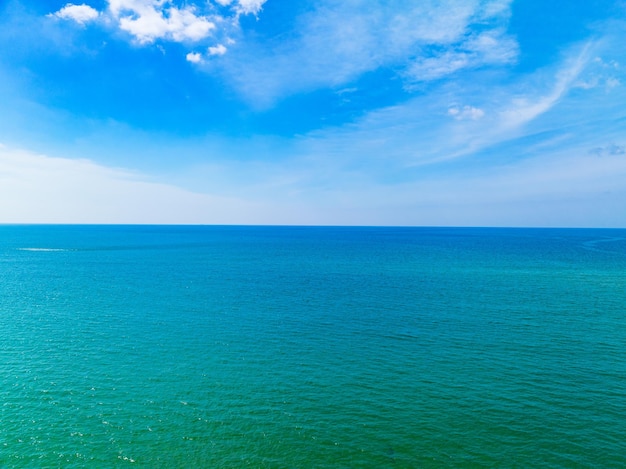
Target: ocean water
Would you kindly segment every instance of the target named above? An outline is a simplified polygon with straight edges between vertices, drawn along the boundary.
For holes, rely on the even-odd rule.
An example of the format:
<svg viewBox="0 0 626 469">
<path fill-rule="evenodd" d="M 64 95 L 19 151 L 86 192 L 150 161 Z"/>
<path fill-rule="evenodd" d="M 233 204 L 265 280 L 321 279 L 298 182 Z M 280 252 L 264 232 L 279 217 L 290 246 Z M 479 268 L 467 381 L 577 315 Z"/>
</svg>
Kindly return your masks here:
<svg viewBox="0 0 626 469">
<path fill-rule="evenodd" d="M 626 467 L 626 230 L 405 228 L 101 226 L 0 226 L 0 468 L 142 467 L 151 468 L 257 468 Z"/>
</svg>

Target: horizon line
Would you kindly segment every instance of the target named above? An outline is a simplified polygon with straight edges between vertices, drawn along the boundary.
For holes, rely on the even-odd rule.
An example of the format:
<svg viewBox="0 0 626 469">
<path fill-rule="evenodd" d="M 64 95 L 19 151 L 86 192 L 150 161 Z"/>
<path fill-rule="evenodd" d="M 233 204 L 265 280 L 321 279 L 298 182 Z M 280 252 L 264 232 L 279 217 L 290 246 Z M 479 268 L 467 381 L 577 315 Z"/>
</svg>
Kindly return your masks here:
<svg viewBox="0 0 626 469">
<path fill-rule="evenodd" d="M 82 226 L 87 227 L 163 227 L 232 227 L 251 228 L 255 227 L 262 228 L 371 228 L 392 228 L 453 229 L 564 229 L 582 230 L 584 229 L 599 230 L 625 230 L 626 226 L 608 226 L 544 226 L 496 225 L 372 225 L 348 224 L 344 225 L 332 224 L 274 224 L 270 223 L 264 224 L 232 224 L 210 223 L 94 223 L 87 222 L 85 223 L 79 223 L 63 222 L 59 223 L 41 222 L 0 222 L 0 227 L 19 226 L 34 226 L 42 227 L 49 226 L 78 227 Z"/>
</svg>

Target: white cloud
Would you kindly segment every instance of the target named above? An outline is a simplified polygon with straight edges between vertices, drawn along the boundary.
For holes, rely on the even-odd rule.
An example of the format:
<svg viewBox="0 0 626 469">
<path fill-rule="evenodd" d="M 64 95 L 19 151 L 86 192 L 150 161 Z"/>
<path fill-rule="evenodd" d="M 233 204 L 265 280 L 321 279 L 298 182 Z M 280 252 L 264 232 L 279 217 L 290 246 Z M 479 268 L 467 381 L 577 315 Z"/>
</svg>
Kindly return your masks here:
<svg viewBox="0 0 626 469">
<path fill-rule="evenodd" d="M 172 0 L 107 0 L 107 7 L 99 13 L 112 25 L 128 34 L 137 44 L 146 45 L 159 41 L 181 42 L 191 44 L 213 42 L 206 55 L 223 55 L 232 37 L 238 36 L 238 49 L 218 65 L 221 71 L 244 96 L 260 107 L 271 105 L 274 100 L 304 90 L 340 86 L 367 72 L 384 67 L 392 67 L 411 83 L 445 76 L 464 68 L 508 63 L 516 59 L 517 49 L 515 41 L 504 33 L 511 7 L 509 0 L 444 0 L 407 3 L 403 0 L 354 0 L 343 2 L 332 0 L 320 0 L 292 22 L 286 23 L 280 40 L 272 45 L 256 43 L 254 37 L 239 29 L 239 16 L 244 15 L 258 15 L 267 0 L 192 0 L 179 3 Z M 93 14 L 99 14 L 94 8 L 84 6 Z"/>
<path fill-rule="evenodd" d="M 100 12 L 90 6 L 68 4 L 58 11 L 49 15 L 65 19 L 71 19 L 82 24 L 95 19 L 100 15 L 106 17 L 109 22 L 130 35 L 138 44 L 145 45 L 153 43 L 158 40 L 192 43 L 200 42 L 216 34 L 219 26 L 224 34 L 233 29 L 237 29 L 239 15 L 258 14 L 266 0 L 239 0 L 235 2 L 231 0 L 215 0 L 219 5 L 230 8 L 225 12 L 216 13 L 214 4 L 209 2 L 189 1 L 179 7 L 171 0 L 107 0 L 107 8 Z"/>
<path fill-rule="evenodd" d="M 99 12 L 86 4 L 76 5 L 69 3 L 52 15 L 61 19 L 72 20 L 83 25 L 98 18 Z"/>
<path fill-rule="evenodd" d="M 198 53 L 191 52 L 186 55 L 186 60 L 192 63 L 201 63 L 202 61 L 202 55 L 199 53 Z"/>
<path fill-rule="evenodd" d="M 268 0 L 237 0 L 237 11 L 242 14 L 252 14 L 257 15 L 261 11 L 263 4 Z M 218 3 L 224 4 L 223 1 L 225 0 L 218 0 Z M 229 0 L 226 4 L 230 4 Z"/>
<path fill-rule="evenodd" d="M 217 46 L 212 46 L 208 48 L 208 51 L 209 55 L 223 55 L 227 52 L 227 48 L 222 44 L 218 44 Z"/>
<path fill-rule="evenodd" d="M 216 25 L 208 16 L 196 15 L 193 5 L 182 8 L 171 6 L 169 2 L 161 0 L 109 0 L 109 9 L 111 14 L 118 23 L 121 29 L 131 34 L 139 43 L 144 44 L 153 42 L 157 39 L 164 39 L 178 42 L 191 41 L 198 41 L 209 36 Z"/>
<path fill-rule="evenodd" d="M 223 44 L 219 44 L 216 46 L 210 46 L 207 50 L 207 56 L 221 56 L 227 53 L 227 48 Z M 206 56 L 203 56 L 203 54 L 196 52 L 191 52 L 186 55 L 186 60 L 192 63 L 197 64 L 206 64 Z"/>
</svg>

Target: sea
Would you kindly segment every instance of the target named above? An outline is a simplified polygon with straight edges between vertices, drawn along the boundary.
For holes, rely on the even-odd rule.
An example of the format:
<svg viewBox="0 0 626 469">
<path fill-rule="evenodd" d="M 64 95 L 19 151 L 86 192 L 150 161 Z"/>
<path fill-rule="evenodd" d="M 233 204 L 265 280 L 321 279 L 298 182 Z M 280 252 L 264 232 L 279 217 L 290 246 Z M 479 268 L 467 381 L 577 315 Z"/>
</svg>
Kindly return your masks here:
<svg viewBox="0 0 626 469">
<path fill-rule="evenodd" d="M 347 227 L 1 225 L 0 230 L 0 468 L 144 467 L 149 468 L 501 468 L 626 468 L 626 229 L 546 229 Z"/>
</svg>

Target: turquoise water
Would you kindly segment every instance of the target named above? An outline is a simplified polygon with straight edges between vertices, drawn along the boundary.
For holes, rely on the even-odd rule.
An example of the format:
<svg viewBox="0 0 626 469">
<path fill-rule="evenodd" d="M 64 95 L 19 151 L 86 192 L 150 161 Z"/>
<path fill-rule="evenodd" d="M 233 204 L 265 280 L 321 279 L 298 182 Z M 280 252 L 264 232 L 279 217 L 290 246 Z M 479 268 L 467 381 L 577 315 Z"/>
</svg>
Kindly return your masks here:
<svg viewBox="0 0 626 469">
<path fill-rule="evenodd" d="M 318 468 L 353 467 L 625 467 L 626 459 L 626 230 L 543 230 L 519 229 L 87 226 L 0 226 L 0 467 L 225 467 Z"/>
</svg>

